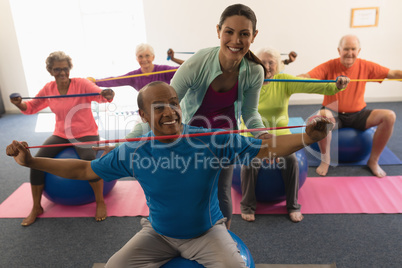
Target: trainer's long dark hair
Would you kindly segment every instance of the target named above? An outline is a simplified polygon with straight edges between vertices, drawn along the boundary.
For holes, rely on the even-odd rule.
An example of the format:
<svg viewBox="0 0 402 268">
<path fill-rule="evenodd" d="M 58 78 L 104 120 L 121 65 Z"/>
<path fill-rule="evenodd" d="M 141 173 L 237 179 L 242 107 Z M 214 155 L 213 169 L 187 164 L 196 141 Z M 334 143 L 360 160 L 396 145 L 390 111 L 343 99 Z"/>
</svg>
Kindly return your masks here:
<svg viewBox="0 0 402 268">
<path fill-rule="evenodd" d="M 247 6 L 246 6 L 242 4 L 235 4 L 230 6 L 229 6 L 225 9 L 221 15 L 220 20 L 218 25 L 220 31 L 222 28 L 222 26 L 225 20 L 229 17 L 237 15 L 246 17 L 248 19 L 252 22 L 253 30 L 253 34 L 255 34 L 256 30 L 257 19 L 255 14 L 253 10 Z M 245 55 L 245 57 L 249 60 L 261 65 L 263 67 L 264 71 L 264 78 L 266 77 L 267 71 L 265 67 L 259 58 L 253 53 L 249 50 Z"/>
</svg>

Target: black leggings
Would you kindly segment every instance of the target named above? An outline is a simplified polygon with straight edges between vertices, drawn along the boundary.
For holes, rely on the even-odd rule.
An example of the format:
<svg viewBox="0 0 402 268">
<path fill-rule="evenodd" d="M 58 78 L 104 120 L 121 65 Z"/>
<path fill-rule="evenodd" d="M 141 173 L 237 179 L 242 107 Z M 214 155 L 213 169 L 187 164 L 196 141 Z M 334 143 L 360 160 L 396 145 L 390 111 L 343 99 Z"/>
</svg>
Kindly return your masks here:
<svg viewBox="0 0 402 268">
<path fill-rule="evenodd" d="M 96 152 L 92 149 L 92 145 L 82 145 L 78 146 L 74 146 L 75 149 L 80 158 L 84 160 L 92 160 L 96 158 Z M 40 148 L 35 157 L 45 157 L 52 158 L 56 157 L 58 153 L 59 153 L 65 149 L 65 147 L 46 147 L 44 148 Z M 30 172 L 30 181 L 32 185 L 44 185 L 45 181 L 45 173 L 39 170 L 31 169 Z M 62 138 L 58 136 L 52 135 L 42 145 L 58 144 L 71 143 L 71 141 L 67 139 Z M 98 141 L 100 140 L 99 136 L 86 136 L 72 140 L 75 142 Z M 90 182 L 95 182 L 101 179 L 99 177 L 98 179 L 90 180 Z"/>
</svg>

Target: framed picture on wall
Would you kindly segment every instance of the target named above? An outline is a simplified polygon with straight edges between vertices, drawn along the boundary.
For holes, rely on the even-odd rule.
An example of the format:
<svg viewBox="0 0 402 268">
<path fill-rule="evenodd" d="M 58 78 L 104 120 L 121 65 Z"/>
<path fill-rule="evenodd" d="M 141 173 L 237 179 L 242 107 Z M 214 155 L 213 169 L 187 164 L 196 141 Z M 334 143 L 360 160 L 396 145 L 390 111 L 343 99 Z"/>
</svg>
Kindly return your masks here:
<svg viewBox="0 0 402 268">
<path fill-rule="evenodd" d="M 379 12 L 379 7 L 369 7 L 365 8 L 354 8 L 352 9 L 351 20 L 351 28 L 366 27 L 374 27 L 378 26 Z"/>
</svg>

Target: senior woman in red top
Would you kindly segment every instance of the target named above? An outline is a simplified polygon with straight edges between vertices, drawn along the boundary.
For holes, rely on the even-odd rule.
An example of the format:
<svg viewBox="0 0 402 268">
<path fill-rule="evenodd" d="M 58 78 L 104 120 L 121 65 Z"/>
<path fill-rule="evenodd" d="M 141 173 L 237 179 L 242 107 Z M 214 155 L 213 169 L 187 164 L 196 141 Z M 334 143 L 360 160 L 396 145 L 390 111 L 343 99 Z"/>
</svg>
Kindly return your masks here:
<svg viewBox="0 0 402 268">
<path fill-rule="evenodd" d="M 34 114 L 45 108 L 49 107 L 56 116 L 56 121 L 54 133 L 44 143 L 44 145 L 55 144 L 90 141 L 99 141 L 98 127 L 94 119 L 91 108 L 91 102 L 95 101 L 99 103 L 111 102 L 114 97 L 114 92 L 110 89 L 101 90 L 98 86 L 83 78 L 69 78 L 70 71 L 73 65 L 70 57 L 63 52 L 59 51 L 50 54 L 46 60 L 46 69 L 56 80 L 46 84 L 35 97 L 78 94 L 93 93 L 99 93 L 99 96 L 89 96 L 62 98 L 40 98 L 27 101 L 22 101 L 22 97 L 14 97 L 9 100 L 20 109 L 23 114 Z M 41 205 L 41 198 L 45 183 L 44 172 L 37 170 L 31 169 L 30 178 L 33 201 L 33 207 L 28 217 L 23 220 L 21 224 L 24 226 L 28 226 L 35 222 L 37 216 L 43 213 L 43 208 Z M 107 218 L 107 212 L 103 197 L 103 179 L 96 179 L 89 182 L 95 194 L 96 206 L 96 210 L 95 217 L 96 221 L 101 221 Z M 38 157 L 54 157 L 65 148 L 63 147 L 46 147 L 40 149 L 36 155 Z M 78 146 L 74 146 L 81 159 L 87 160 L 91 160 L 95 159 L 95 151 L 88 147 Z"/>
</svg>

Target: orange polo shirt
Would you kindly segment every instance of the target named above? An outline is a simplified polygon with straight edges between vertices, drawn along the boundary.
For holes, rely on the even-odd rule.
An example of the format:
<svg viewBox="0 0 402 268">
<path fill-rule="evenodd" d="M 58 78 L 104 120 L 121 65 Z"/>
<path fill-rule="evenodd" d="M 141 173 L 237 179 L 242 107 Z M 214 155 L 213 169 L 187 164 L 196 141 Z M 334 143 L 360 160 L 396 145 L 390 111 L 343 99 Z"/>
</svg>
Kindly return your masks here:
<svg viewBox="0 0 402 268">
<path fill-rule="evenodd" d="M 383 79 L 387 77 L 390 69 L 369 61 L 358 58 L 352 66 L 348 68 L 341 64 L 339 57 L 328 61 L 316 67 L 307 73 L 313 78 L 324 80 L 335 80 L 338 76 L 343 75 L 348 77 L 351 79 Z M 366 81 L 359 81 L 357 82 L 350 82 L 346 89 L 334 95 L 328 96 L 324 96 L 323 105 L 335 111 L 347 113 L 352 113 L 360 111 L 367 105 L 364 99 Z"/>
</svg>

